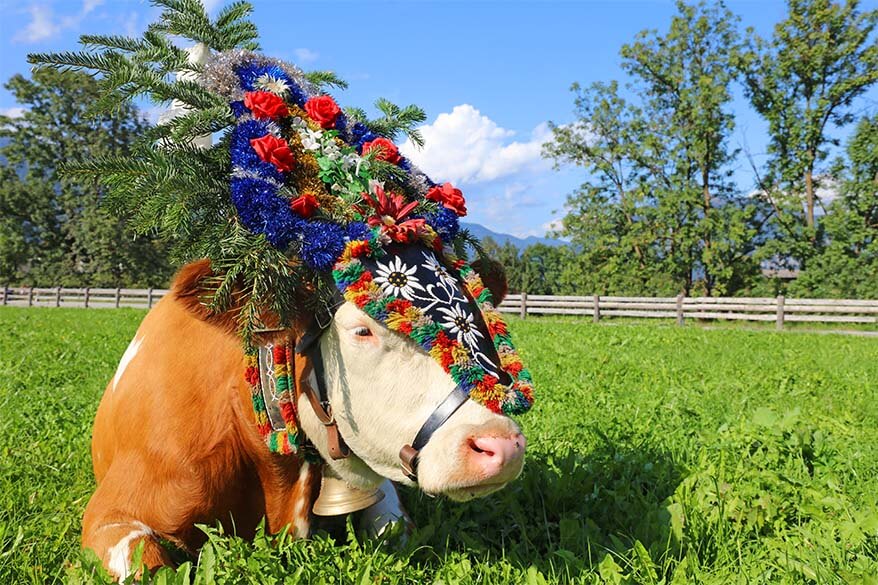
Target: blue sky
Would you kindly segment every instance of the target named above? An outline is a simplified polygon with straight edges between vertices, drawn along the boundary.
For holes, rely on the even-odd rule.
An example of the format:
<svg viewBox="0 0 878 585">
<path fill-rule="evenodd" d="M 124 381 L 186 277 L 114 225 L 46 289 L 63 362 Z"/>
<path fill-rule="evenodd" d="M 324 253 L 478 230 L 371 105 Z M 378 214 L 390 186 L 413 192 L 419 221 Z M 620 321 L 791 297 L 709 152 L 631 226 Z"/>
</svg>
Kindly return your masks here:
<svg viewBox="0 0 878 585">
<path fill-rule="evenodd" d="M 436 180 L 450 180 L 463 189 L 469 202 L 470 219 L 495 230 L 521 236 L 541 235 L 562 210 L 565 198 L 584 178 L 577 169 L 554 170 L 539 156 L 541 144 L 548 136 L 545 122 L 567 123 L 573 119 L 570 84 L 622 79 L 618 50 L 640 30 L 651 28 L 666 31 L 675 9 L 672 1 L 490 2 L 291 2 L 256 0 L 253 18 L 261 33 L 264 53 L 294 62 L 304 69 L 332 69 L 350 83 L 350 89 L 335 95 L 342 105 L 367 106 L 380 96 L 402 104 L 415 103 L 427 110 L 426 149 L 418 152 L 402 148 Z M 135 0 L 0 0 L 0 80 L 28 70 L 27 52 L 75 49 L 80 33 L 139 33 L 159 14 L 148 2 Z M 757 156 L 765 151 L 765 127 L 738 90 L 733 107 L 738 119 L 731 146 L 746 146 Z M 741 17 L 743 24 L 766 36 L 785 13 L 784 2 L 773 0 L 728 2 L 730 9 Z M 740 160 L 735 176 L 742 191 L 753 187 L 746 160 Z M 874 111 L 878 106 L 878 90 L 874 89 L 855 105 L 858 110 Z M 0 112 L 15 114 L 16 105 L 9 92 L 0 89 Z M 208 6 L 214 13 L 222 1 L 208 0 Z M 864 10 L 878 4 L 873 0 L 861 3 Z"/>
</svg>

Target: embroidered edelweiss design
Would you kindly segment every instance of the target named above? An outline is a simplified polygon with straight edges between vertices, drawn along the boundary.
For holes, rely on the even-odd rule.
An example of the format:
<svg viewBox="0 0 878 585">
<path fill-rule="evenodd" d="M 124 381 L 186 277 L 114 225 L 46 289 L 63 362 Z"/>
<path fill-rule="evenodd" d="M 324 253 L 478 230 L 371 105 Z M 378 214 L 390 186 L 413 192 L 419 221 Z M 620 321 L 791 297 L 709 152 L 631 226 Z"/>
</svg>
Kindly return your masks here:
<svg viewBox="0 0 878 585">
<path fill-rule="evenodd" d="M 428 252 L 422 252 L 425 260 L 424 266 L 434 274 L 441 283 L 453 286 L 457 283 L 448 271 L 445 266 L 440 263 L 436 257 L 436 256 Z"/>
<path fill-rule="evenodd" d="M 397 256 L 387 264 L 377 263 L 377 274 L 374 280 L 381 288 L 384 293 L 389 294 L 409 300 L 414 300 L 415 290 L 425 291 L 423 287 L 415 275 L 418 266 L 409 267 Z"/>
<path fill-rule="evenodd" d="M 479 341 L 483 336 L 475 324 L 473 315 L 463 310 L 461 306 L 457 305 L 451 305 L 450 308 L 442 307 L 436 309 L 443 315 L 443 325 L 447 328 L 449 332 L 456 335 L 458 341 L 472 347 L 477 345 Z"/>
</svg>

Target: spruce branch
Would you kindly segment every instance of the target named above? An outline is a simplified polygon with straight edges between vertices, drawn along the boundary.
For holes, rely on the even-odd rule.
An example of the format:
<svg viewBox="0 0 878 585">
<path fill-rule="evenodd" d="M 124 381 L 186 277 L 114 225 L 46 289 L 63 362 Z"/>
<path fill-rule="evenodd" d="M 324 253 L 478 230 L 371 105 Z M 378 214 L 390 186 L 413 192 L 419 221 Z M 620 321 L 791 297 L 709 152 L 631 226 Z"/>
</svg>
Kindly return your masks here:
<svg viewBox="0 0 878 585">
<path fill-rule="evenodd" d="M 340 89 L 347 89 L 348 85 L 346 81 L 337 76 L 337 74 L 331 71 L 312 71 L 305 74 L 306 79 L 320 91 L 324 91 L 325 88 L 330 87 L 334 87 Z"/>
</svg>

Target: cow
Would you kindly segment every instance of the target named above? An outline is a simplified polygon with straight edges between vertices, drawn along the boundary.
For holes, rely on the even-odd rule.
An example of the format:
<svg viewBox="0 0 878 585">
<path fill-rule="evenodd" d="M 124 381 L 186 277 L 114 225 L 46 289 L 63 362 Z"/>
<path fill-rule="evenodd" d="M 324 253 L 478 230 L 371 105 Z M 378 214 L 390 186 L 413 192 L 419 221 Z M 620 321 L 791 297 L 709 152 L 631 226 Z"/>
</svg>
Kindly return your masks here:
<svg viewBox="0 0 878 585">
<path fill-rule="evenodd" d="M 252 536 L 263 517 L 270 532 L 288 531 L 300 538 L 310 535 L 311 511 L 325 470 L 354 487 L 392 491 L 387 480 L 413 486 L 411 470 L 402 468 L 398 454 L 456 385 L 435 360 L 408 338 L 384 327 L 347 301 L 340 306 L 319 341 L 327 396 L 338 433 L 351 452 L 345 459 L 332 459 L 328 432 L 303 393 L 297 403 L 301 427 L 326 465 L 295 456 L 270 452 L 255 425 L 250 390 L 243 376 L 245 357 L 233 312 L 213 314 L 202 304 L 204 279 L 211 276 L 210 263 L 202 260 L 181 268 L 168 293 L 145 317 L 124 355 L 100 402 L 94 421 L 92 455 L 97 488 L 87 504 L 83 519 L 82 546 L 94 551 L 115 578 L 124 579 L 131 573 L 132 550 L 142 544 L 142 563 L 151 570 L 173 562 L 159 541 L 166 540 L 193 554 L 206 539 L 196 524 L 221 524 L 243 536 Z M 515 422 L 467 400 L 441 425 L 420 452 L 416 484 L 424 491 L 462 501 L 498 490 L 521 474 L 526 441 Z M 313 364 L 306 359 L 295 359 L 296 383 L 314 384 Z M 499 304 L 505 292 L 505 281 L 484 271 L 485 282 Z M 264 333 L 265 343 L 282 335 L 301 336 L 306 324 L 300 322 L 287 330 Z"/>
</svg>

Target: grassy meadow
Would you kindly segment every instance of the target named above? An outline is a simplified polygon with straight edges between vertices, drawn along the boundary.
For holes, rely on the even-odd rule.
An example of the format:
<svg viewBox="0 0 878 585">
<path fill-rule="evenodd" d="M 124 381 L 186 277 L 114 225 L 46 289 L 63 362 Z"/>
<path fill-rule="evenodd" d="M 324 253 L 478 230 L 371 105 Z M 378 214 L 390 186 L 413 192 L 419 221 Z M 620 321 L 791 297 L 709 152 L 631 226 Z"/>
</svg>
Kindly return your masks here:
<svg viewBox="0 0 878 585">
<path fill-rule="evenodd" d="M 336 543 L 322 536 L 305 542 L 262 535 L 250 543 L 205 526 L 211 538 L 199 557 L 153 577 L 155 583 L 509 583 L 710 584 L 781 583 L 878 583 L 878 338 L 637 324 L 594 325 L 584 319 L 535 318 L 510 321 L 518 344 L 535 377 L 539 397 L 533 411 L 520 419 L 530 444 L 524 476 L 501 493 L 465 504 L 427 498 L 410 489 L 402 495 L 419 528 L 407 544 L 360 539 L 349 529 L 347 542 Z M 136 310 L 22 309 L 3 307 L 0 316 L 0 584 L 102 582 L 93 559 L 79 551 L 80 518 L 93 486 L 89 448 L 91 422 L 101 393 L 144 313 Z"/>
</svg>

